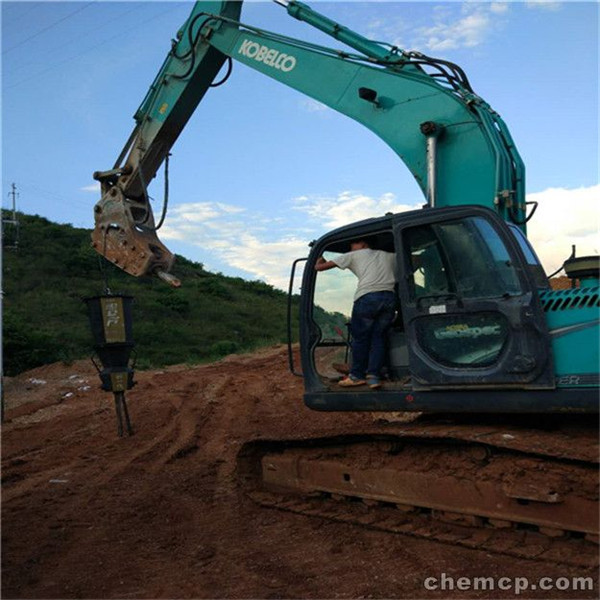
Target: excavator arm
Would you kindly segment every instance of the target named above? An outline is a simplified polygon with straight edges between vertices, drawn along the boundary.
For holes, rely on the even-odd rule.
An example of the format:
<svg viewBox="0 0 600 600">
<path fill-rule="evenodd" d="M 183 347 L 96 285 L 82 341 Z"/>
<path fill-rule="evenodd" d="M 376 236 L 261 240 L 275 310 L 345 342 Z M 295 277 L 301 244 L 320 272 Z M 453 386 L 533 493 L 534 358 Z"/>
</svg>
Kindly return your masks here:
<svg viewBox="0 0 600 600">
<path fill-rule="evenodd" d="M 194 37 L 206 21 L 209 13 L 238 20 L 242 2 L 197 2 L 186 22 L 179 31 L 163 64 L 134 117 L 135 127 L 111 170 L 94 172 L 94 178 L 101 183 L 101 198 L 95 207 L 95 228 L 92 234 L 92 245 L 103 256 L 133 276 L 155 274 L 177 287 L 180 283 L 168 273 L 175 258 L 156 236 L 157 227 L 149 201 L 147 188 L 181 132 L 227 58 L 218 50 Z"/>
<path fill-rule="evenodd" d="M 323 16 L 300 2 L 279 0 L 291 16 L 317 28 L 352 48 L 354 52 L 334 50 L 239 23 L 242 2 L 197 2 L 135 116 L 136 126 L 112 170 L 93 174 L 101 182 L 102 198 L 95 208 L 96 226 L 92 236 L 95 249 L 127 272 L 136 275 L 155 273 L 176 286 L 178 282 L 168 274 L 174 257 L 156 236 L 156 226 L 146 190 L 189 118 L 226 61 L 236 60 L 310 97 L 364 125 L 387 143 L 411 171 L 432 208 L 473 204 L 493 208 L 505 219 L 525 228 L 524 165 L 501 118 L 472 89 L 462 70 L 454 64 L 371 41 Z"/>
</svg>

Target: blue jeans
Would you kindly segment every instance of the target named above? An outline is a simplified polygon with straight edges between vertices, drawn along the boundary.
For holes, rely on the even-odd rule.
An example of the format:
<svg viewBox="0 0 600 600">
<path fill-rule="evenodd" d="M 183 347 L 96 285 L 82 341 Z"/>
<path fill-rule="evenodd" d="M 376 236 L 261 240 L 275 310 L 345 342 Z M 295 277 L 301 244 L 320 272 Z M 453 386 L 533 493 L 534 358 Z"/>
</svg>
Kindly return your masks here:
<svg viewBox="0 0 600 600">
<path fill-rule="evenodd" d="M 386 334 L 394 320 L 396 301 L 394 292 L 387 291 L 369 293 L 362 296 L 354 302 L 350 326 L 352 337 L 352 364 L 350 373 L 352 377 L 362 379 L 367 375 L 379 377 L 386 358 L 386 349 L 387 345 Z"/>
</svg>

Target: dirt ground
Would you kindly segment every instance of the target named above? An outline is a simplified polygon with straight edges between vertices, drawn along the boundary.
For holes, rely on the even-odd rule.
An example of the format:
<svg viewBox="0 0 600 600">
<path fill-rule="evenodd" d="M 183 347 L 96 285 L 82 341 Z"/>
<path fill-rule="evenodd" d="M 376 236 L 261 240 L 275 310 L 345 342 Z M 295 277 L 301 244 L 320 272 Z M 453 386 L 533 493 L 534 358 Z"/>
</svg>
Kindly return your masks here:
<svg viewBox="0 0 600 600">
<path fill-rule="evenodd" d="M 275 347 L 251 355 L 231 356 L 216 364 L 193 367 L 182 366 L 137 374 L 138 385 L 126 394 L 135 435 L 119 439 L 112 394 L 100 391 L 98 377 L 90 361 L 46 366 L 5 381 L 6 420 L 2 428 L 2 598 L 506 598 L 518 596 L 513 582 L 528 579 L 530 590 L 519 590 L 522 598 L 598 598 L 597 570 L 515 558 L 261 507 L 248 498 L 237 483 L 236 456 L 244 443 L 254 440 L 340 433 L 375 423 L 372 414 L 313 413 L 302 405 L 302 381 L 288 373 L 285 348 Z M 495 577 L 495 590 L 472 590 L 463 578 Z M 573 577 L 593 578 L 593 590 L 563 590 Z M 552 578 L 559 590 L 531 589 L 542 577 Z"/>
</svg>

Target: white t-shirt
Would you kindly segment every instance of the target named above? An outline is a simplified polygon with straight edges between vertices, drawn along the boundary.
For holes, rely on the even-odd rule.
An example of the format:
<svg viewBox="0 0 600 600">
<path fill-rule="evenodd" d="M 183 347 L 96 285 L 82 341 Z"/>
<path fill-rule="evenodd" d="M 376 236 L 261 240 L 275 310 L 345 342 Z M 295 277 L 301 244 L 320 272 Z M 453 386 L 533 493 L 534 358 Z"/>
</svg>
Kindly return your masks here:
<svg viewBox="0 0 600 600">
<path fill-rule="evenodd" d="M 368 293 L 380 291 L 394 291 L 396 260 L 395 254 L 379 250 L 366 248 L 349 252 L 331 259 L 337 266 L 343 269 L 350 269 L 358 279 L 358 284 L 354 297 L 354 301 Z"/>
</svg>

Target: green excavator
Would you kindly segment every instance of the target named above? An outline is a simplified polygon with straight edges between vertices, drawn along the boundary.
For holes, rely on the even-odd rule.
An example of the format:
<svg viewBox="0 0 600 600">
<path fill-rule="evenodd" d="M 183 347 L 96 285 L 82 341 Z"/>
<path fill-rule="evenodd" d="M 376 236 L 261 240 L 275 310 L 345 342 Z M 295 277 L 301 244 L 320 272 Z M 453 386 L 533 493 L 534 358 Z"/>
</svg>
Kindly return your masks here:
<svg viewBox="0 0 600 600">
<path fill-rule="evenodd" d="M 135 276 L 157 275 L 175 287 L 180 283 L 169 273 L 174 257 L 158 239 L 147 188 L 206 91 L 228 79 L 234 60 L 302 93 L 364 125 L 389 145 L 415 178 L 425 197 L 425 207 L 410 212 L 382 215 L 337 229 L 310 243 L 310 253 L 293 264 L 289 298 L 298 264 L 304 262 L 300 303 L 300 372 L 290 343 L 290 370 L 304 379 L 306 406 L 319 411 L 373 411 L 382 414 L 372 427 L 320 440 L 264 440 L 249 444 L 239 461 L 250 495 L 263 504 L 416 535 L 426 530 L 429 537 L 467 545 L 481 544 L 520 556 L 536 556 L 577 562 L 596 560 L 598 535 L 599 278 L 598 256 L 571 257 L 563 264 L 572 286 L 554 291 L 527 237 L 527 225 L 537 207 L 525 199 L 525 167 L 504 120 L 474 91 L 464 71 L 454 63 L 369 40 L 296 1 L 277 1 L 292 17 L 317 28 L 345 45 L 340 51 L 269 32 L 240 22 L 242 2 L 197 2 L 135 115 L 135 128 L 111 170 L 94 172 L 103 194 L 95 209 L 94 248 L 108 260 Z M 337 326 L 331 334 L 322 305 L 333 289 L 348 290 L 342 274 L 316 272 L 317 259 L 347 252 L 355 239 L 368 239 L 370 247 L 397 254 L 397 316 L 388 338 L 387 378 L 381 389 L 342 389 L 337 384 L 349 356 L 349 334 Z"/>
</svg>

